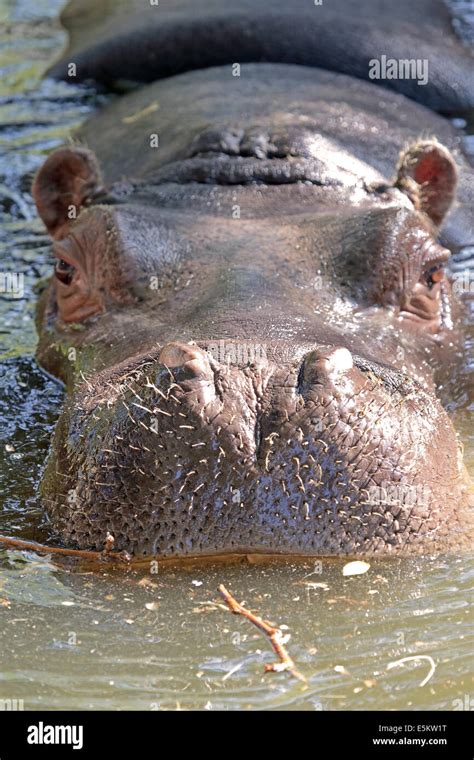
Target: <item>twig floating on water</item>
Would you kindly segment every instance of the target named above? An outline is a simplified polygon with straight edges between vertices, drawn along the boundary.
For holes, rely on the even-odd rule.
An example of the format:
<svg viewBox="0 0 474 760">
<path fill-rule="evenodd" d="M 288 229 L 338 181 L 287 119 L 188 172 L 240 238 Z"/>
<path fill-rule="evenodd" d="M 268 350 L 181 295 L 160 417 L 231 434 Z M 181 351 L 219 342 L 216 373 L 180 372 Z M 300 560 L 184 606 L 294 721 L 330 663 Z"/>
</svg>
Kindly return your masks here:
<svg viewBox="0 0 474 760">
<path fill-rule="evenodd" d="M 229 671 L 223 676 L 222 681 L 226 681 L 229 678 L 236 672 L 241 669 L 242 665 L 242 663 L 240 663 L 237 665 Z"/>
<path fill-rule="evenodd" d="M 10 537 L 0 536 L 0 543 L 8 547 L 48 554 L 56 554 L 73 557 L 99 560 L 108 559 L 113 559 L 121 562 L 130 563 L 131 557 L 125 552 L 113 552 L 109 550 L 110 542 L 106 541 L 105 549 L 101 551 L 84 550 L 70 549 L 50 546 L 31 541 L 27 541 Z"/>
<path fill-rule="evenodd" d="M 280 628 L 272 626 L 270 623 L 257 616 L 237 602 L 223 584 L 219 584 L 219 589 L 229 608 L 234 614 L 238 614 L 246 618 L 251 622 L 268 637 L 274 650 L 280 661 L 276 663 L 269 663 L 265 665 L 265 672 L 276 672 L 289 671 L 296 678 L 306 684 L 308 680 L 297 670 L 294 662 L 285 648 L 283 641 L 284 635 Z"/>
<path fill-rule="evenodd" d="M 420 688 L 426 685 L 433 675 L 436 669 L 436 665 L 432 657 L 428 655 L 421 655 L 414 655 L 405 657 L 396 661 L 391 662 L 388 664 L 386 669 L 389 670 L 393 668 L 403 664 L 409 661 L 422 660 L 427 660 L 430 665 L 430 670 L 428 674 L 419 685 Z"/>
</svg>

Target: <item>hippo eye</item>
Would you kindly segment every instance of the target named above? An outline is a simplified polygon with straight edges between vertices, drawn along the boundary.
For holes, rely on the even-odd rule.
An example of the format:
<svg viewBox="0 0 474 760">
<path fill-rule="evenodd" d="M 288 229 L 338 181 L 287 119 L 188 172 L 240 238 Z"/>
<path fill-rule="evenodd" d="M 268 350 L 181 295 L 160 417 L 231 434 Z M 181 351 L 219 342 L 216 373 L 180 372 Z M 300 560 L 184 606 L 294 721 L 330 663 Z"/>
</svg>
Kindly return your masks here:
<svg viewBox="0 0 474 760">
<path fill-rule="evenodd" d="M 55 312 L 59 320 L 58 324 L 69 323 L 83 323 L 88 319 L 105 311 L 105 290 L 102 286 L 101 272 L 97 273 L 95 267 L 97 249 L 100 239 L 99 231 L 89 218 L 84 227 L 72 230 L 68 235 L 53 243 L 53 254 L 55 259 L 52 291 L 55 297 L 56 305 Z"/>
<path fill-rule="evenodd" d="M 445 269 L 442 262 L 430 267 L 430 268 L 424 272 L 423 276 L 425 281 L 430 291 L 437 283 L 441 283 L 445 278 Z"/>
<path fill-rule="evenodd" d="M 431 243 L 427 248 L 422 259 L 422 274 L 419 282 L 431 291 L 435 286 L 444 282 L 446 278 L 446 271 L 445 267 L 451 256 L 450 251 L 437 243 Z"/>
<path fill-rule="evenodd" d="M 73 279 L 76 270 L 74 266 L 70 264 L 63 259 L 58 259 L 55 266 L 55 275 L 58 280 L 62 283 L 66 285 L 70 285 Z"/>
<path fill-rule="evenodd" d="M 406 286 L 401 295 L 400 316 L 421 323 L 425 323 L 432 332 L 444 327 L 448 327 L 450 323 L 450 301 L 451 293 L 449 279 L 446 275 L 446 264 L 450 257 L 450 251 L 437 243 L 431 242 L 426 247 L 424 253 L 421 257 L 421 270 L 414 264 L 412 271 L 415 276 L 410 280 L 410 267 L 406 268 Z"/>
</svg>

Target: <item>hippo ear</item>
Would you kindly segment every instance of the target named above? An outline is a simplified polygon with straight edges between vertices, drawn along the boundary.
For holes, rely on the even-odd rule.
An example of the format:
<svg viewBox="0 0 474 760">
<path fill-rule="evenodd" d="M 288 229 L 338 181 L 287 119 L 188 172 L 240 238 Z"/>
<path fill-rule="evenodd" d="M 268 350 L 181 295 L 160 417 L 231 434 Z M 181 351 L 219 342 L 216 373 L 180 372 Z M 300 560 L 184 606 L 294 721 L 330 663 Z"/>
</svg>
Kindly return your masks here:
<svg viewBox="0 0 474 760">
<path fill-rule="evenodd" d="M 33 182 L 32 192 L 39 214 L 52 237 L 57 239 L 64 236 L 70 223 L 78 216 L 80 208 L 103 190 L 101 177 L 97 159 L 91 151 L 80 147 L 60 148 L 50 156 L 39 170 Z"/>
<path fill-rule="evenodd" d="M 449 150 L 434 139 L 415 143 L 401 153 L 397 167 L 395 186 L 408 195 L 416 209 L 426 213 L 436 226 L 440 225 L 454 200 L 457 181 L 457 169 L 455 161 Z"/>
</svg>

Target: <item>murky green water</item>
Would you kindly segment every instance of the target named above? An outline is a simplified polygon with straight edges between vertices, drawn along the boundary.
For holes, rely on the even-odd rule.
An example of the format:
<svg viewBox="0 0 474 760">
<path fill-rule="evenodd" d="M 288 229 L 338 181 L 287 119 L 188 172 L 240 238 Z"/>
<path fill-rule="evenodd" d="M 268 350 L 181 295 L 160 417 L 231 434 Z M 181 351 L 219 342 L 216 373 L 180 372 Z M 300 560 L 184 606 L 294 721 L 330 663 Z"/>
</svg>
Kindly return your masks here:
<svg viewBox="0 0 474 760">
<path fill-rule="evenodd" d="M 53 563 L 34 554 L 0 550 L 0 700 L 22 699 L 26 708 L 117 709 L 385 709 L 466 708 L 474 697 L 472 645 L 474 558 L 430 558 L 373 563 L 367 574 L 344 578 L 342 561 L 297 564 L 217 566 L 152 572 L 147 567 L 137 570 L 91 569 Z M 49 246 L 29 197 L 31 177 L 47 152 L 61 144 L 72 128 L 99 102 L 92 90 L 41 80 L 42 71 L 64 38 L 55 20 L 61 3 L 56 0 L 0 0 L 0 272 L 23 274 L 23 293 L 0 293 L 0 533 L 38 539 L 47 536 L 35 496 L 36 486 L 62 396 L 61 388 L 36 367 L 33 357 L 36 340 L 33 321 L 36 283 L 50 272 Z M 263 673 L 264 664 L 274 658 L 265 639 L 250 624 L 222 608 L 216 589 L 221 582 L 270 621 L 288 626 L 288 648 L 308 682 L 306 686 L 287 674 Z M 472 431 L 472 366 L 467 359 L 459 394 L 451 408 L 466 448 L 468 465 L 474 473 L 474 435 Z M 458 255 L 457 268 L 472 266 L 472 250 Z M 472 354 L 472 332 L 466 331 L 467 355 Z M 397 665 L 390 664 L 412 655 L 422 658 Z"/>
</svg>

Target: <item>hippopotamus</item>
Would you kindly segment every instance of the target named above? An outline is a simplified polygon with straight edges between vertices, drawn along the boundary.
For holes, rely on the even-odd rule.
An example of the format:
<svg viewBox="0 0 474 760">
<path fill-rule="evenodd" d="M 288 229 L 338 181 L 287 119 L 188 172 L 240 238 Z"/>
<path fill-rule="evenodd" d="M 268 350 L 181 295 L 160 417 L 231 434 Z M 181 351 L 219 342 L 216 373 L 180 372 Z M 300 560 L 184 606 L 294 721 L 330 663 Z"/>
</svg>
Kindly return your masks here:
<svg viewBox="0 0 474 760">
<path fill-rule="evenodd" d="M 134 554 L 173 558 L 252 554 L 300 556 L 400 554 L 467 547 L 473 536 L 471 489 L 456 432 L 438 397 L 462 356 L 460 309 L 448 276 L 449 247 L 469 234 L 468 196 L 473 174 L 461 151 L 459 134 L 446 120 L 400 94 L 340 73 L 288 62 L 255 62 L 239 64 L 238 77 L 230 63 L 172 75 L 112 101 L 83 125 L 70 144 L 49 155 L 34 180 L 33 191 L 37 209 L 52 238 L 56 268 L 38 306 L 39 363 L 66 384 L 66 397 L 42 480 L 41 493 L 51 528 L 65 545 L 100 550 L 111 535 L 117 548 Z M 217 12 L 222 3 L 206 3 Z"/>
<path fill-rule="evenodd" d="M 474 86 L 472 82 L 472 53 L 456 36 L 449 10 L 442 0 L 265 0 L 161 0 L 71 0 L 60 17 L 69 34 L 69 45 L 49 71 L 54 76 L 77 82 L 92 79 L 113 88 L 124 82 L 150 82 L 190 70 L 234 63 L 263 62 L 285 63 L 319 67 L 371 81 L 405 95 L 437 111 L 458 113 L 474 107 Z M 418 60 L 427 69 L 412 76 L 387 69 L 385 78 L 369 63 L 383 55 L 385 62 Z"/>
</svg>

